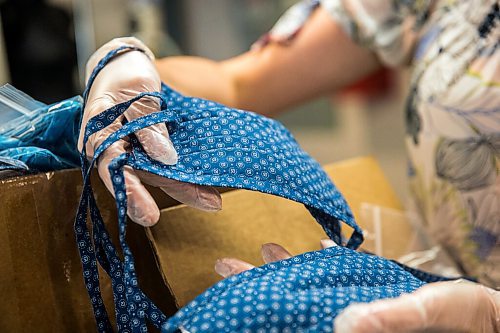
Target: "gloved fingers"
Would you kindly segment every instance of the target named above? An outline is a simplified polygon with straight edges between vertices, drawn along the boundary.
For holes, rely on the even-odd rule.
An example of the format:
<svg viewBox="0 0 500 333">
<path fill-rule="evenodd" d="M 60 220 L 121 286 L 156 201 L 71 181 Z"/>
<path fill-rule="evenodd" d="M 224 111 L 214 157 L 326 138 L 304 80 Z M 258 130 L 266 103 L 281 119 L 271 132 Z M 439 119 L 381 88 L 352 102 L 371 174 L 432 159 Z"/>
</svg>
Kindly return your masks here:
<svg viewBox="0 0 500 333">
<path fill-rule="evenodd" d="M 265 263 L 269 263 L 287 259 L 291 258 L 293 256 L 285 248 L 278 244 L 272 243 L 267 243 L 262 245 L 261 250 L 262 256 Z M 320 242 L 322 250 L 334 246 L 338 246 L 333 240 L 329 239 L 322 239 Z"/>
<path fill-rule="evenodd" d="M 178 157 L 177 153 L 170 139 L 165 123 L 160 123 L 144 128 L 134 133 L 148 155 L 152 158 L 168 165 L 176 164 Z M 160 110 L 160 105 L 158 99 L 151 97 L 145 97 L 131 105 L 129 109 L 125 112 L 125 116 L 129 121 L 147 114 L 153 113 Z"/>
<path fill-rule="evenodd" d="M 321 239 L 320 242 L 321 248 L 324 249 L 336 246 L 338 246 L 333 240 L 326 238 L 325 239 Z"/>
<path fill-rule="evenodd" d="M 108 138 L 110 134 L 116 131 L 122 127 L 121 122 L 121 117 L 119 117 L 107 127 L 95 133 L 89 137 L 86 146 L 86 155 L 88 159 L 92 159 L 94 155 L 94 151 Z M 82 126 L 81 130 L 78 144 L 78 148 L 81 153 L 83 144 L 83 133 L 85 129 L 82 121 Z"/>
<path fill-rule="evenodd" d="M 382 300 L 367 304 L 357 304 L 349 306 L 335 319 L 335 330 L 339 333 L 390 332 L 405 332 L 426 330 L 460 332 L 496 332 L 500 327 L 500 313 L 498 309 L 500 298 L 495 298 L 491 292 L 498 293 L 480 285 L 472 283 L 441 282 L 426 285 L 415 292 L 397 298 Z"/>
<path fill-rule="evenodd" d="M 127 212 L 129 216 L 134 222 L 147 227 L 154 225 L 158 222 L 160 214 L 159 208 L 151 195 L 142 184 L 139 178 L 131 167 L 125 166 L 124 170 L 125 180 L 127 187 L 127 193 L 128 207 Z"/>
<path fill-rule="evenodd" d="M 177 153 L 169 137 L 167 130 L 166 125 L 162 123 L 145 128 L 135 132 L 135 134 L 145 151 L 150 157 L 167 165 L 173 165 L 177 163 L 178 159 Z"/>
<path fill-rule="evenodd" d="M 380 333 L 384 332 L 388 333 L 407 332 L 418 328 L 422 326 L 426 319 L 426 313 L 421 304 L 408 299 L 409 295 L 405 295 L 394 299 L 377 301 L 369 304 L 354 304 L 349 306 L 336 317 L 334 324 L 336 333 Z"/>
<path fill-rule="evenodd" d="M 127 215 L 135 222 L 144 226 L 151 226 L 158 222 L 160 214 L 159 209 L 154 200 L 150 194 L 143 185 L 134 170 L 128 166 L 124 166 L 124 174 L 126 187 L 127 203 Z M 104 151 L 100 157 L 98 163 L 98 171 L 100 176 L 108 190 L 114 195 L 114 191 L 112 181 L 109 174 L 108 166 L 113 159 L 126 152 L 126 148 L 127 142 L 123 140 L 118 140 Z"/>
<path fill-rule="evenodd" d="M 223 258 L 217 260 L 215 264 L 215 272 L 225 278 L 238 274 L 247 270 L 252 269 L 256 267 L 239 259 L 233 258 Z"/>
<path fill-rule="evenodd" d="M 97 77 L 89 94 L 82 119 L 78 146 L 81 151 L 84 129 L 89 119 L 99 114 L 105 110 L 119 103 L 129 100 L 143 91 L 159 91 L 161 87 L 161 80 L 153 64 L 141 54 L 132 52 L 122 56 L 116 61 L 112 61 L 104 68 L 102 73 Z M 170 141 L 165 124 L 158 124 L 142 131 L 149 133 L 154 130 L 155 133 L 143 135 L 140 130 L 138 134 L 139 140 L 144 136 L 146 152 L 151 153 L 153 158 L 157 158 L 164 162 L 170 162 L 175 158 L 176 154 Z M 151 97 L 145 97 L 133 103 L 119 119 L 121 121 L 123 116 L 131 120 L 147 114 L 159 111 L 160 107 L 159 99 Z M 113 127 L 108 127 L 95 134 L 98 137 L 107 136 L 117 129 L 116 123 Z M 158 143 L 151 148 L 149 142 L 153 144 Z M 116 121 L 120 127 L 122 122 Z M 157 139 L 151 140 L 151 136 Z M 167 151 L 170 146 L 171 151 Z M 157 147 L 160 151 L 156 152 Z"/>
<path fill-rule="evenodd" d="M 173 180 L 171 185 L 167 187 L 160 187 L 163 191 L 174 199 L 194 208 L 209 212 L 222 210 L 222 199 L 219 192 L 214 188 L 210 186 L 206 186 L 181 182 Z"/>
<path fill-rule="evenodd" d="M 262 245 L 261 250 L 262 257 L 265 263 L 269 263 L 287 259 L 292 257 L 292 255 L 283 247 L 277 244 L 273 243 L 267 243 Z"/>
<path fill-rule="evenodd" d="M 206 211 L 219 211 L 222 207 L 222 200 L 219 192 L 214 188 L 210 186 L 206 186 L 182 182 L 176 180 L 170 179 L 139 170 L 136 170 L 137 173 L 142 181 L 147 184 L 158 187 L 168 195 L 174 199 L 195 208 Z"/>
</svg>

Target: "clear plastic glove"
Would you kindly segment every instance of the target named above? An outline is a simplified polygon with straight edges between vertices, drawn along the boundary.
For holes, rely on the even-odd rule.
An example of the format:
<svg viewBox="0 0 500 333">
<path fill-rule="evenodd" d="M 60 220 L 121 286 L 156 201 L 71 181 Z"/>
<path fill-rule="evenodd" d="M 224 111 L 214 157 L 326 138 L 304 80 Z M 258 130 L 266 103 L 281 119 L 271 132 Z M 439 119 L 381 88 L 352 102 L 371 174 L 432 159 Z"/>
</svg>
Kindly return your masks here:
<svg viewBox="0 0 500 333">
<path fill-rule="evenodd" d="M 86 69 L 86 81 L 99 61 L 110 51 L 124 45 L 136 46 L 147 52 L 129 51 L 115 57 L 97 76 L 90 91 L 83 116 L 78 145 L 78 149 L 82 151 L 84 129 L 89 119 L 118 103 L 126 101 L 143 92 L 161 91 L 161 80 L 153 62 L 154 57 L 150 50 L 138 39 L 130 37 L 113 39 L 96 51 L 88 61 Z M 159 209 L 152 197 L 143 185 L 143 182 L 160 188 L 173 198 L 196 208 L 209 211 L 219 210 L 221 206 L 221 198 L 217 190 L 211 187 L 197 185 L 175 181 L 144 172 L 136 171 L 126 165 L 124 172 L 127 190 L 128 214 L 133 221 L 145 226 L 151 226 L 159 220 Z M 170 140 L 166 125 L 162 123 L 151 126 L 135 133 L 143 148 L 150 157 L 166 164 L 175 164 L 177 160 L 177 154 Z M 114 143 L 100 156 L 97 165 L 99 175 L 110 192 L 114 193 L 111 180 L 109 176 L 108 165 L 116 157 L 127 151 L 129 144 L 125 138 Z M 132 104 L 123 116 L 129 121 L 160 109 L 160 101 L 152 97 L 145 97 Z M 119 117 L 114 123 L 93 135 L 89 139 L 86 148 L 87 157 L 92 158 L 95 150 L 109 135 L 119 129 L 123 118 Z"/>
<path fill-rule="evenodd" d="M 221 258 L 216 261 L 215 270 L 218 274 L 225 278 L 241 273 L 241 272 L 255 268 L 255 266 L 251 264 L 235 258 Z M 280 245 L 273 243 L 267 243 L 262 245 L 261 251 L 262 257 L 265 263 L 269 263 L 291 258 L 292 256 L 287 250 Z M 324 239 L 320 241 L 322 250 L 323 249 L 338 245 L 330 239 Z"/>
<path fill-rule="evenodd" d="M 362 303 L 350 305 L 336 317 L 334 325 L 336 333 L 421 332 L 459 332 L 496 333 L 500 332 L 500 292 L 481 285 L 463 280 L 449 282 L 431 283 L 410 294 L 404 295 L 397 298 L 381 300 L 370 303 Z M 225 278 L 253 268 L 253 265 L 235 258 L 218 259 L 215 265 L 215 271 Z M 261 252 L 265 263 L 287 259 L 292 256 L 288 251 L 278 244 L 269 243 L 263 245 Z M 325 239 L 320 241 L 322 249 L 338 245 L 329 239 Z"/>
<path fill-rule="evenodd" d="M 418 332 L 466 332 L 489 333 L 500 332 L 500 292 L 481 285 L 463 280 L 444 282 L 428 284 L 413 293 L 392 299 L 387 299 L 365 304 L 355 304 L 348 307 L 335 319 L 335 328 L 337 333 Z"/>
</svg>

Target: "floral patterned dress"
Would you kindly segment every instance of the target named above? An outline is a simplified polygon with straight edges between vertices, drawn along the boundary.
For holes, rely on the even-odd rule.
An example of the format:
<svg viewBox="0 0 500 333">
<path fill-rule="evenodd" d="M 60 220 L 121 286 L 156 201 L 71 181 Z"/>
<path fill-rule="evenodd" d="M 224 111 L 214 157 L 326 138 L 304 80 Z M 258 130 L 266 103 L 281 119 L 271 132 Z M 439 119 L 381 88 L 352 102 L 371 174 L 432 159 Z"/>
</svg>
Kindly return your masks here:
<svg viewBox="0 0 500 333">
<path fill-rule="evenodd" d="M 415 207 L 428 232 L 454 260 L 463 273 L 478 277 L 480 281 L 496 288 L 500 288 L 500 179 L 499 175 L 500 135 L 500 14 L 498 0 L 324 0 L 320 1 L 302 1 L 290 9 L 278 22 L 272 30 L 257 42 L 257 46 L 272 41 L 290 41 L 316 7 L 322 6 L 354 41 L 374 51 L 383 64 L 390 67 L 411 66 L 412 75 L 405 113 L 407 132 L 406 142 L 410 167 L 409 172 L 411 192 Z"/>
</svg>

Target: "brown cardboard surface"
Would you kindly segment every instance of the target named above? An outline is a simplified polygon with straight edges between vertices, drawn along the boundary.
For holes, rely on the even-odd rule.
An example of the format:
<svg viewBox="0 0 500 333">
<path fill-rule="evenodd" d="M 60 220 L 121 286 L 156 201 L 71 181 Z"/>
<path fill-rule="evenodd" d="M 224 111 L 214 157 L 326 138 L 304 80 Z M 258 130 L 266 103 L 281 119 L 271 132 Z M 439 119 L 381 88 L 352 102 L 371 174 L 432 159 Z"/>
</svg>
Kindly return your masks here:
<svg viewBox="0 0 500 333">
<path fill-rule="evenodd" d="M 407 222 L 403 211 L 403 207 L 396 194 L 385 176 L 380 166 L 375 159 L 368 157 L 361 157 L 328 165 L 324 167 L 348 202 L 360 227 L 367 233 L 362 248 L 375 253 L 374 245 L 368 233 L 374 231 L 372 222 L 361 210 L 363 205 L 380 206 L 382 213 L 381 219 L 383 223 L 380 238 L 383 244 L 383 256 L 392 259 L 396 259 L 407 252 L 413 233 L 411 225 Z M 346 234 L 350 234 L 349 228 L 344 228 Z M 394 212 L 392 214 L 386 212 Z"/>
<path fill-rule="evenodd" d="M 83 282 L 80 260 L 74 238 L 73 223 L 82 187 L 80 170 L 68 170 L 59 172 L 14 178 L 0 181 L 0 294 L 4 297 L 0 304 L 0 332 L 94 332 L 95 328 L 91 307 Z M 160 222 L 145 233 L 143 228 L 133 223 L 129 223 L 128 240 L 134 254 L 141 288 L 168 316 L 175 311 L 174 294 L 177 305 L 184 305 L 205 289 L 220 279 L 213 271 L 215 260 L 220 257 L 233 256 L 261 265 L 260 244 L 271 242 L 282 244 L 295 254 L 319 248 L 319 240 L 326 235 L 302 205 L 285 199 L 250 191 L 236 190 L 223 193 L 223 210 L 215 213 L 202 212 L 176 203 L 157 189 L 151 189 L 160 207 L 171 207 L 162 210 Z M 370 158 L 359 158 L 325 167 L 353 209 L 355 216 L 359 217 L 359 210 L 363 201 L 390 208 L 401 209 L 400 204 L 376 162 Z M 95 174 L 92 181 L 99 207 L 112 235 L 116 236 L 116 219 L 114 201 Z M 101 277 L 101 287 L 108 310 L 112 308 L 112 296 L 109 280 Z M 400 228 L 393 233 L 403 234 L 408 231 L 404 228 Z"/>
<path fill-rule="evenodd" d="M 162 210 L 159 224 L 148 230 L 148 234 L 154 245 L 158 261 L 162 268 L 163 276 L 174 294 L 178 305 L 183 306 L 208 287 L 220 279 L 213 270 L 216 259 L 229 256 L 239 258 L 257 265 L 261 264 L 260 247 L 263 243 L 272 242 L 285 246 L 291 253 L 296 254 L 319 248 L 319 240 L 326 237 L 322 229 L 313 219 L 303 205 L 292 201 L 256 192 L 240 190 L 223 193 L 223 210 L 213 213 L 202 212 L 183 205 Z M 375 160 L 368 157 L 355 159 L 330 165 L 325 168 L 349 203 L 355 215 L 360 216 L 359 211 L 362 203 L 366 202 L 391 208 L 402 208 L 400 203 Z M 393 230 L 397 234 L 411 232 L 405 226 L 398 230 Z"/>
<path fill-rule="evenodd" d="M 360 157 L 324 166 L 324 168 L 348 202 L 358 222 L 360 219 L 360 208 L 363 203 L 369 203 L 380 206 L 390 208 L 401 210 L 402 205 L 378 163 L 373 157 Z"/>
<path fill-rule="evenodd" d="M 83 282 L 80 260 L 73 233 L 73 223 L 81 191 L 81 174 L 79 170 L 67 170 L 59 172 L 12 178 L 0 181 L 0 294 L 3 298 L 0 302 L 0 332 L 95 332 L 95 325 L 89 300 Z M 141 227 L 131 224 L 129 231 L 129 240 L 134 252 L 141 260 L 137 260 L 139 277 L 144 288 L 149 290 L 148 294 L 168 313 L 174 311 L 169 294 L 158 271 L 149 243 Z M 94 185 L 96 197 L 105 221 L 116 221 L 114 201 L 97 177 L 92 180 Z M 109 280 L 101 278 L 101 286 L 108 309 L 112 309 L 112 296 Z M 116 226 L 112 223 L 109 227 L 112 234 L 116 234 Z M 113 317 L 113 310 L 109 315 Z"/>
</svg>

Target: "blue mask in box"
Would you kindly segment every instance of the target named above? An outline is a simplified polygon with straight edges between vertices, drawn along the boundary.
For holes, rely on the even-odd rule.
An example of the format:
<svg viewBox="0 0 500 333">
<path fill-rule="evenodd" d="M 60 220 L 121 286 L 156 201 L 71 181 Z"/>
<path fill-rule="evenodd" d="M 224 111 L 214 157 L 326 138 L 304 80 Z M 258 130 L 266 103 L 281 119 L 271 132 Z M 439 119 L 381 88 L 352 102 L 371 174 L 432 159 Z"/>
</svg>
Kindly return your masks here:
<svg viewBox="0 0 500 333">
<path fill-rule="evenodd" d="M 163 85 L 162 92 L 143 93 L 129 101 L 117 105 L 90 119 L 85 129 L 84 142 L 94 133 L 109 125 L 133 103 L 146 95 L 161 99 L 161 111 L 130 121 L 106 139 L 96 150 L 92 161 L 88 162 L 83 151 L 81 157 L 84 187 L 75 223 L 75 230 L 83 267 L 83 273 L 100 332 L 113 331 L 99 291 L 97 261 L 112 279 L 118 330 L 122 332 L 147 332 L 146 319 L 166 333 L 184 328 L 190 332 L 203 331 L 233 331 L 262 329 L 332 331 L 333 319 L 337 313 L 351 302 L 364 302 L 390 297 L 413 291 L 427 281 L 439 279 L 429 275 L 416 275 L 388 260 L 353 251 L 361 244 L 363 237 L 346 202 L 317 162 L 303 151 L 288 131 L 278 122 L 250 112 L 233 109 L 211 101 L 183 96 Z M 125 165 L 175 180 L 205 185 L 248 189 L 281 196 L 304 204 L 332 240 L 342 245 L 340 220 L 355 230 L 344 246 L 308 253 L 251 270 L 222 281 L 205 292 L 168 320 L 139 288 L 134 267 L 134 259 L 125 241 L 127 203 L 123 169 Z M 118 213 L 119 239 L 125 257 L 121 260 L 106 230 L 93 195 L 89 177 L 96 160 L 104 150 L 117 140 L 129 136 L 131 151 L 113 160 L 109 167 L 113 183 Z M 138 130 L 160 122 L 166 123 L 173 144 L 179 156 L 177 165 L 165 165 L 148 157 L 133 133 Z M 142 50 L 132 47 L 123 47 L 109 53 L 94 70 L 84 96 L 85 101 L 95 77 L 111 58 L 122 52 Z M 92 234 L 86 227 L 88 209 L 92 223 Z"/>
</svg>

